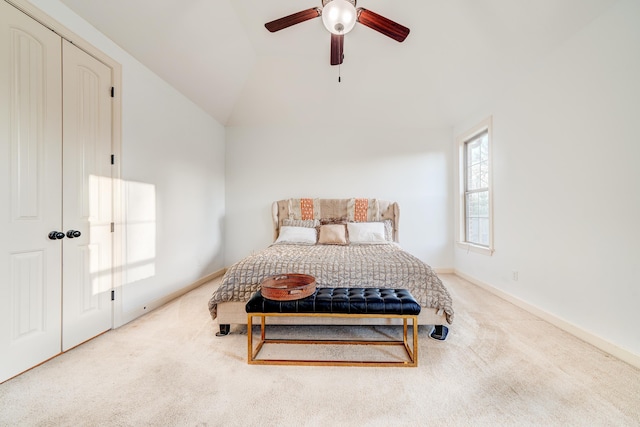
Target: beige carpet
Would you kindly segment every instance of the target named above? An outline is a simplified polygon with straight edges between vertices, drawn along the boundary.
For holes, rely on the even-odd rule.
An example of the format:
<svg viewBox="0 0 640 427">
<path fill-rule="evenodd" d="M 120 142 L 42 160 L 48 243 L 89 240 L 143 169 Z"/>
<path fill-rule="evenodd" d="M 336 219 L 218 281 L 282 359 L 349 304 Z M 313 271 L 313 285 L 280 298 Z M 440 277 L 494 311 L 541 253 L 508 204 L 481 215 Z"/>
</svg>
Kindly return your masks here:
<svg viewBox="0 0 640 427">
<path fill-rule="evenodd" d="M 21 426 L 291 426 L 310 425 L 314 426 L 519 425 L 553 426 L 640 425 L 640 371 L 616 359 L 471 284 L 452 275 L 440 275 L 453 295 L 456 319 L 446 343 L 427 338 L 427 330 L 420 329 L 419 368 L 310 367 L 250 366 L 246 364 L 246 328 L 234 327 L 230 336 L 215 338 L 217 327 L 208 316 L 207 300 L 217 282 L 206 284 L 169 304 L 117 330 L 111 331 L 0 386 L 0 425 Z M 382 327 L 368 333 L 388 333 Z M 355 329 L 344 333 L 362 333 Z"/>
</svg>

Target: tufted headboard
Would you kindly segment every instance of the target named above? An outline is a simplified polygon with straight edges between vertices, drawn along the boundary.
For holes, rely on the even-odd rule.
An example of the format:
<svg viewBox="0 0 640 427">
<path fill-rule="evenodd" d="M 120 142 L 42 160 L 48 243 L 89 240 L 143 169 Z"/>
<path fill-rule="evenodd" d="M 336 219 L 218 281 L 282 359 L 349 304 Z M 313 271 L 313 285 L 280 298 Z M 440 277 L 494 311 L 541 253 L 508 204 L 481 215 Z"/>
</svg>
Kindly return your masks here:
<svg viewBox="0 0 640 427">
<path fill-rule="evenodd" d="M 274 241 L 278 237 L 280 228 L 284 219 L 317 219 L 321 221 L 341 220 L 361 222 L 391 220 L 394 242 L 399 242 L 399 205 L 395 202 L 362 198 L 338 199 L 299 198 L 275 201 L 272 206 L 272 214 L 274 230 Z"/>
</svg>

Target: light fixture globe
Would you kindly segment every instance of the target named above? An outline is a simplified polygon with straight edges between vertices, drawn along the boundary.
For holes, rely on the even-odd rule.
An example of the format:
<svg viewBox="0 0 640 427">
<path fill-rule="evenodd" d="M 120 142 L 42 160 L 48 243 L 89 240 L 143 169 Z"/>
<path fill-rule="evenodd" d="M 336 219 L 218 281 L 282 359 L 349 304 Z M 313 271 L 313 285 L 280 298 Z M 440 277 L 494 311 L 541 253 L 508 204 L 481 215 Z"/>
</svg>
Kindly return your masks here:
<svg viewBox="0 0 640 427">
<path fill-rule="evenodd" d="M 327 30 L 334 34 L 345 34 L 352 30 L 355 25 L 357 17 L 356 9 L 353 3 L 347 0 L 331 0 L 326 4 L 322 10 L 322 19 Z"/>
</svg>

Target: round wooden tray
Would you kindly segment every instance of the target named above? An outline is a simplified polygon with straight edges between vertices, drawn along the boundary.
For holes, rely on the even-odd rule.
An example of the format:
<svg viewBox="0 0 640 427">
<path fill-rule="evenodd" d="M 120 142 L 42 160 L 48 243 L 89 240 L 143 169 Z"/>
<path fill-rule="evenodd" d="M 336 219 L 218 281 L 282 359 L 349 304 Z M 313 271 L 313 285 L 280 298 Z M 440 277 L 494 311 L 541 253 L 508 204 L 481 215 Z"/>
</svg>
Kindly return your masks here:
<svg viewBox="0 0 640 427">
<path fill-rule="evenodd" d="M 279 301 L 287 301 L 301 299 L 312 295 L 316 289 L 316 282 L 313 276 L 302 274 L 290 273 L 292 274 L 281 274 L 268 277 L 261 282 L 261 293 L 264 298 Z"/>
</svg>

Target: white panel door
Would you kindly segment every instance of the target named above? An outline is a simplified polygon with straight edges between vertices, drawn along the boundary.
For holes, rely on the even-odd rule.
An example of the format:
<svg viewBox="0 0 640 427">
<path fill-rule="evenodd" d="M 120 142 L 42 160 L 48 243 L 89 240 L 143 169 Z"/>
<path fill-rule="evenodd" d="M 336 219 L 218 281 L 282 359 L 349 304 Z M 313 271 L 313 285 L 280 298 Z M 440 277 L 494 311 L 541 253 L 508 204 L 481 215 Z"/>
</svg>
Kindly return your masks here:
<svg viewBox="0 0 640 427">
<path fill-rule="evenodd" d="M 31 19 L 4 1 L 0 1 L 0 229 L 0 349 L 0 383 L 58 354 L 61 350 L 61 251 L 64 240 L 50 240 L 47 235 L 53 231 L 62 232 L 61 203 L 62 150 L 60 37 Z"/>
<path fill-rule="evenodd" d="M 112 305 L 111 300 L 112 278 L 112 235 L 111 231 L 112 211 L 111 147 L 111 69 L 64 39 L 63 41 L 63 223 L 66 236 L 63 251 L 63 322 L 62 343 L 65 351 L 111 328 L 112 324 Z"/>
</svg>

